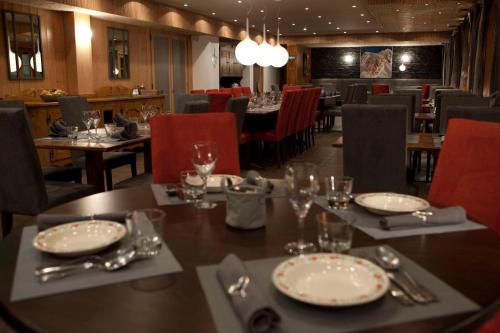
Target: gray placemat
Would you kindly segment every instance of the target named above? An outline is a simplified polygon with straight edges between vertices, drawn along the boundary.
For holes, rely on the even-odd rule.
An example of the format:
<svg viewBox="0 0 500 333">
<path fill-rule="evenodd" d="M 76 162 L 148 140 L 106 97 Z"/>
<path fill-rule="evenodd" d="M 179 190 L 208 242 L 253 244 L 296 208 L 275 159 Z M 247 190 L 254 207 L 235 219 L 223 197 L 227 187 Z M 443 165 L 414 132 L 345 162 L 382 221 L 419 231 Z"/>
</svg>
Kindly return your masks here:
<svg viewBox="0 0 500 333">
<path fill-rule="evenodd" d="M 444 316 L 466 312 L 480 310 L 479 306 L 407 258 L 394 251 L 401 257 L 403 266 L 420 282 L 436 294 L 440 301 L 436 303 L 406 307 L 400 304 L 388 295 L 376 301 L 364 305 L 341 308 L 333 308 L 314 306 L 296 301 L 280 293 L 273 285 L 271 281 L 271 273 L 277 265 L 290 257 L 283 257 L 246 261 L 245 264 L 251 276 L 251 280 L 259 286 L 275 311 L 280 315 L 282 320 L 279 331 L 288 333 L 303 332 L 325 333 L 340 332 L 351 332 Z M 216 265 L 197 267 L 197 272 L 214 321 L 219 333 L 241 333 L 245 332 L 216 276 Z M 350 250 L 352 255 L 373 254 L 375 247 L 369 247 Z"/>
<path fill-rule="evenodd" d="M 325 196 L 317 196 L 314 202 L 321 207 L 339 216 L 344 219 L 352 222 L 355 227 L 361 230 L 370 236 L 376 239 L 385 239 L 430 234 L 435 234 L 453 232 L 475 230 L 484 229 L 488 227 L 468 220 L 466 222 L 458 224 L 451 224 L 439 226 L 419 227 L 405 229 L 389 230 L 385 230 L 380 227 L 379 223 L 381 216 L 368 212 L 365 208 L 361 207 L 354 203 L 350 203 L 349 208 L 345 210 L 334 210 L 329 208 L 328 203 Z"/>
<path fill-rule="evenodd" d="M 176 196 L 168 196 L 166 192 L 165 184 L 151 184 L 151 188 L 156 201 L 157 205 L 161 206 L 166 205 L 175 205 L 186 204 L 186 202 L 180 199 Z M 286 197 L 286 192 L 283 186 L 279 185 L 276 181 L 272 181 L 274 188 L 272 192 L 266 195 L 267 198 L 271 198 Z M 208 193 L 205 198 L 207 202 L 221 202 L 226 201 L 226 195 L 223 193 Z"/>
<path fill-rule="evenodd" d="M 172 273 L 181 272 L 182 268 L 166 244 L 164 242 L 159 254 L 155 257 L 151 259 L 134 262 L 122 269 L 112 272 L 107 272 L 96 270 L 92 270 L 63 278 L 59 280 L 55 280 L 43 283 L 38 281 L 34 274 L 34 270 L 38 267 L 42 266 L 60 264 L 67 260 L 55 257 L 41 252 L 35 249 L 32 244 L 33 239 L 37 233 L 37 226 L 24 227 L 22 234 L 19 249 L 11 294 L 11 302 L 71 291 L 84 289 L 149 277 Z"/>
</svg>

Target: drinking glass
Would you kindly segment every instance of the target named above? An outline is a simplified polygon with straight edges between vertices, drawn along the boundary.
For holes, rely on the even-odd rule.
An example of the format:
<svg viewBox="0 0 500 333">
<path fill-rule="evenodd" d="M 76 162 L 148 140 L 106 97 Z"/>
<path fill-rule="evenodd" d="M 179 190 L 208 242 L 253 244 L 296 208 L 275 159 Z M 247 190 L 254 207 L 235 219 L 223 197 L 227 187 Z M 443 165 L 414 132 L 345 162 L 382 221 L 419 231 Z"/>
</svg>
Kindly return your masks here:
<svg viewBox="0 0 500 333">
<path fill-rule="evenodd" d="M 321 252 L 334 252 L 336 253 L 347 252 L 351 247 L 353 232 L 353 227 L 351 223 L 332 213 L 323 212 L 316 215 L 318 231 L 318 242 Z"/>
<path fill-rule="evenodd" d="M 202 201 L 206 191 L 205 183 L 195 170 L 188 170 L 186 171 L 182 171 L 180 175 L 183 195 L 184 201 L 190 203 L 194 203 L 195 207 L 199 207 Z"/>
<path fill-rule="evenodd" d="M 98 110 L 96 110 L 92 112 L 92 123 L 95 129 L 95 138 L 96 142 L 99 142 L 98 127 L 99 124 L 101 119 L 101 112 Z"/>
<path fill-rule="evenodd" d="M 93 120 L 92 113 L 91 111 L 83 111 L 82 114 L 82 120 L 87 130 L 87 134 L 89 142 L 90 142 L 91 138 L 91 135 L 90 130 L 93 124 Z"/>
<path fill-rule="evenodd" d="M 215 142 L 207 141 L 202 141 L 193 143 L 193 156 L 192 161 L 195 169 L 197 173 L 203 181 L 204 185 L 204 189 L 206 190 L 207 181 L 212 172 L 215 166 L 217 159 L 217 146 Z M 206 208 L 210 209 L 216 206 L 217 204 L 205 202 L 204 198 L 200 205 L 200 208 Z"/>
<path fill-rule="evenodd" d="M 78 135 L 78 126 L 67 126 L 66 129 L 67 134 L 68 138 L 72 140 L 73 141 L 77 141 Z"/>
<path fill-rule="evenodd" d="M 326 191 L 326 197 L 330 208 L 337 210 L 347 209 L 351 196 L 352 189 L 353 183 L 353 178 L 345 176 L 330 176 L 325 179 Z"/>
<path fill-rule="evenodd" d="M 313 243 L 304 241 L 304 225 L 305 219 L 316 195 L 319 190 L 319 183 L 317 169 L 316 165 L 311 163 L 292 163 L 286 167 L 284 179 L 285 181 L 285 186 L 288 198 L 298 218 L 298 239 L 294 242 L 290 242 L 285 245 L 285 249 L 288 253 L 296 255 L 314 252 L 317 249 Z"/>
</svg>

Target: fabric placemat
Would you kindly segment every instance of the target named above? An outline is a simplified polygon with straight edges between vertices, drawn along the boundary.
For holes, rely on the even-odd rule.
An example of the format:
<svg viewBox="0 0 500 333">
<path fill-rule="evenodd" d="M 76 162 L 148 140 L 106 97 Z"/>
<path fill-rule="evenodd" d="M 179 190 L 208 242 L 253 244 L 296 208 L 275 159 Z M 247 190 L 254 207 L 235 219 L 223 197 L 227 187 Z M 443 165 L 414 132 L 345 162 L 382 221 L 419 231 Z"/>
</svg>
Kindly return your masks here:
<svg viewBox="0 0 500 333">
<path fill-rule="evenodd" d="M 11 294 L 11 302 L 33 298 L 89 288 L 155 276 L 172 273 L 181 272 L 182 268 L 166 244 L 163 243 L 160 253 L 152 259 L 137 261 L 122 269 L 112 272 L 106 272 L 95 269 L 69 276 L 59 280 L 54 280 L 47 282 L 39 282 L 34 273 L 35 269 L 41 266 L 52 265 L 63 263 L 68 260 L 45 254 L 35 249 L 31 243 L 38 231 L 36 226 L 28 226 L 23 229 L 19 249 Z M 119 244 L 112 249 L 119 249 Z"/>
<path fill-rule="evenodd" d="M 168 196 L 166 192 L 165 184 L 151 184 L 151 188 L 156 201 L 157 205 L 161 206 L 166 205 L 176 205 L 185 204 L 187 203 L 176 196 Z M 273 180 L 274 188 L 272 192 L 268 194 L 266 194 L 266 198 L 286 197 L 286 192 L 283 186 L 278 185 Z M 226 201 L 226 195 L 223 193 L 209 193 L 205 197 L 206 201 L 211 202 L 221 202 Z"/>
<path fill-rule="evenodd" d="M 318 196 L 315 200 L 316 204 L 346 220 L 351 221 L 353 225 L 375 239 L 384 239 L 419 235 L 432 234 L 485 229 L 486 226 L 468 220 L 464 223 L 443 225 L 441 226 L 419 227 L 405 229 L 389 230 L 385 230 L 381 228 L 379 223 L 381 216 L 370 213 L 364 208 L 354 203 L 350 203 L 349 207 L 345 210 L 336 210 L 329 208 L 327 200 L 325 196 Z"/>
<path fill-rule="evenodd" d="M 280 293 L 273 285 L 271 279 L 272 272 L 277 265 L 290 257 L 283 257 L 246 261 L 245 264 L 251 276 L 252 282 L 258 284 L 276 312 L 281 316 L 281 323 L 277 332 L 297 333 L 308 332 L 321 333 L 352 332 L 426 319 L 479 310 L 479 306 L 439 279 L 399 253 L 394 251 L 399 255 L 406 270 L 411 274 L 421 283 L 437 295 L 439 302 L 422 305 L 416 305 L 408 307 L 403 306 L 387 294 L 378 300 L 364 305 L 341 308 L 333 308 L 314 306 L 296 301 Z M 197 267 L 197 272 L 214 321 L 219 333 L 241 333 L 245 332 L 216 276 L 216 265 Z M 351 250 L 350 254 L 354 255 L 373 254 L 376 247 L 367 247 Z"/>
</svg>

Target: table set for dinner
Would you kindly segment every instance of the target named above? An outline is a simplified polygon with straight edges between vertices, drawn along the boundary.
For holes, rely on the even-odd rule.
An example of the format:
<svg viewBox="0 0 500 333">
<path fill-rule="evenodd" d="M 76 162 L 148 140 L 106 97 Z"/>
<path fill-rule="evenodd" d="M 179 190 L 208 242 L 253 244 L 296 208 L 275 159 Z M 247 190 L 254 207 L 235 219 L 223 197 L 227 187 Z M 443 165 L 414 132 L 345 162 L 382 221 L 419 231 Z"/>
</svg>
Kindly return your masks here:
<svg viewBox="0 0 500 333">
<path fill-rule="evenodd" d="M 316 165 L 309 163 L 292 163 L 287 166 L 283 180 L 268 180 L 253 170 L 244 178 L 232 175 L 212 174 L 218 159 L 217 146 L 212 142 L 196 142 L 192 148 L 193 170 L 182 171 L 178 184 L 161 184 L 97 194 L 60 206 L 36 217 L 36 225 L 23 228 L 0 245 L 5 256 L 0 261 L 4 269 L 0 279 L 0 300 L 12 321 L 24 328 L 39 331 L 64 331 L 68 324 L 92 311 L 94 322 L 75 327 L 73 331 L 104 331 L 112 328 L 123 331 L 258 332 L 282 331 L 287 332 L 349 332 L 367 330 L 397 331 L 412 328 L 419 331 L 433 331 L 447 326 L 491 301 L 500 291 L 498 284 L 488 285 L 500 272 L 498 267 L 487 265 L 488 259 L 473 255 L 500 250 L 500 245 L 492 232 L 484 226 L 468 220 L 462 207 L 436 208 L 421 198 L 395 193 L 353 193 L 355 178 L 333 176 L 320 179 Z M 472 263 L 476 265 L 479 276 L 457 273 Z M 462 261 L 453 261 L 455 249 L 462 254 Z M 97 299 L 104 313 L 94 311 Z M 481 289 L 475 286 L 480 280 L 485 282 Z M 474 254 L 466 254 L 472 247 Z"/>
</svg>

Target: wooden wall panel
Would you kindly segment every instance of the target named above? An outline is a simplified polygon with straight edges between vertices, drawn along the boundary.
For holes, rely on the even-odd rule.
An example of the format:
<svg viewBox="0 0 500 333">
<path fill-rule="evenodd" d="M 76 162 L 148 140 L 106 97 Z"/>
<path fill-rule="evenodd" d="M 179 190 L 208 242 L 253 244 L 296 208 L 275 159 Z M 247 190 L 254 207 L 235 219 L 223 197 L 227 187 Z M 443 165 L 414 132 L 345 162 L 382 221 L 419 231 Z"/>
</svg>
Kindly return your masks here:
<svg viewBox="0 0 500 333">
<path fill-rule="evenodd" d="M 288 47 L 289 55 L 296 58 L 294 60 L 290 60 L 287 65 L 287 84 L 292 84 L 311 83 L 311 49 L 300 45 L 289 45 Z M 304 71 L 304 58 L 306 55 L 308 58 L 307 65 L 307 69 L 308 70 Z"/>
<path fill-rule="evenodd" d="M 130 88 L 142 83 L 147 88 L 153 88 L 151 58 L 151 49 L 150 32 L 149 28 L 124 24 L 91 18 L 91 26 L 93 33 L 92 43 L 93 63 L 93 81 L 94 89 L 96 90 L 104 86 L 124 86 Z M 108 53 L 107 28 L 112 27 L 129 30 L 130 74 L 130 78 L 123 80 L 114 80 L 109 78 L 108 69 Z"/>
<path fill-rule="evenodd" d="M 496 22 L 497 13 L 498 7 L 498 0 L 495 0 L 491 5 L 490 10 L 488 15 L 486 36 L 485 49 L 484 77 L 483 94 L 484 96 L 488 96 L 492 93 L 491 88 L 492 77 L 494 57 L 495 41 L 495 34 L 496 24 L 500 24 L 500 22 Z M 500 43 L 500 36 L 496 36 L 496 43 Z"/>
<path fill-rule="evenodd" d="M 48 89 L 57 88 L 67 90 L 65 53 L 64 28 L 64 17 L 62 12 L 56 12 L 20 5 L 3 2 L 0 2 L 0 9 L 11 10 L 40 16 L 44 73 L 45 78 L 42 80 L 7 80 L 7 73 L 8 69 L 7 66 L 3 22 L 0 26 L 0 97 L 8 95 L 13 96 L 19 95 L 22 91 L 30 89 Z"/>
</svg>

